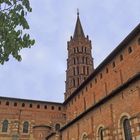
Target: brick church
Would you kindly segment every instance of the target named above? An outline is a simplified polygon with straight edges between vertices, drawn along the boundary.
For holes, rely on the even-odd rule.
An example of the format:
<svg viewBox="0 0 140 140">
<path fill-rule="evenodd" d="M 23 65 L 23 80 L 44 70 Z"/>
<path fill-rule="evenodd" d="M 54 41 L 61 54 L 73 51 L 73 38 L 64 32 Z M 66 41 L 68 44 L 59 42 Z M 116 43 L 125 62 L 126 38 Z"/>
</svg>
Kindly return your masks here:
<svg viewBox="0 0 140 140">
<path fill-rule="evenodd" d="M 65 98 L 64 102 L 60 103 L 47 101 L 32 100 L 4 97 L 0 97 L 0 140 L 140 140 L 140 24 L 108 55 L 98 67 L 94 68 L 93 60 L 91 51 L 92 47 L 92 43 L 88 36 L 85 36 L 80 20 L 79 14 L 78 12 L 76 24 L 73 36 L 70 39 L 67 44 L 68 56 L 67 62 L 66 79 L 65 85 L 66 89 L 64 94 Z"/>
</svg>

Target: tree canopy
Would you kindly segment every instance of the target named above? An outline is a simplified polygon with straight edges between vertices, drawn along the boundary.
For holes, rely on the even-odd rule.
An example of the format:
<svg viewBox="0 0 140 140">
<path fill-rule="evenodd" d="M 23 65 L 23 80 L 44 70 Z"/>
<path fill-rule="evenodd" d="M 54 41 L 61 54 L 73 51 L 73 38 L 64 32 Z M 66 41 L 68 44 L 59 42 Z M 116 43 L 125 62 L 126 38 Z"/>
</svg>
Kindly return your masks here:
<svg viewBox="0 0 140 140">
<path fill-rule="evenodd" d="M 20 50 L 24 48 L 30 48 L 35 42 L 34 40 L 30 38 L 30 35 L 25 31 L 29 29 L 29 25 L 26 19 L 27 13 L 32 12 L 32 9 L 30 5 L 29 0 L 0 0 L 0 64 L 4 64 L 4 62 L 9 60 L 9 56 L 11 55 L 16 59 L 19 61 L 21 61 L 21 59 Z"/>
</svg>

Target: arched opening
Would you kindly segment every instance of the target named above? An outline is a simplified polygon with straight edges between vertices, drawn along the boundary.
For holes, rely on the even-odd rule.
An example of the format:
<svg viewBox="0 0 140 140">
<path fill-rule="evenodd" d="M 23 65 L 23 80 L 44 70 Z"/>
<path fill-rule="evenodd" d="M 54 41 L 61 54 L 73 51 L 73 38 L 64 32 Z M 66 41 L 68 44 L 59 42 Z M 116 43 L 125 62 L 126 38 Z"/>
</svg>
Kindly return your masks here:
<svg viewBox="0 0 140 140">
<path fill-rule="evenodd" d="M 120 61 L 124 60 L 123 59 L 123 55 L 121 53 L 120 57 Z"/>
<path fill-rule="evenodd" d="M 87 51 L 86 46 L 85 48 L 85 54 Z"/>
<path fill-rule="evenodd" d="M 79 58 L 77 56 L 77 64 L 79 64 Z"/>
<path fill-rule="evenodd" d="M 75 67 L 73 67 L 73 75 L 75 76 L 76 75 L 75 72 Z"/>
<path fill-rule="evenodd" d="M 37 106 L 38 110 L 40 107 L 39 103 Z"/>
<path fill-rule="evenodd" d="M 77 75 L 79 75 L 79 67 L 77 65 Z"/>
<path fill-rule="evenodd" d="M 89 67 L 87 67 L 87 75 L 89 75 Z"/>
<path fill-rule="evenodd" d="M 9 106 L 9 102 L 7 100 L 6 105 Z"/>
<path fill-rule="evenodd" d="M 75 66 L 76 63 L 75 58 L 73 58 L 73 63 Z"/>
<path fill-rule="evenodd" d="M 82 139 L 80 140 L 88 140 L 88 136 L 85 132 L 82 136 Z"/>
<path fill-rule="evenodd" d="M 83 45 L 81 48 L 81 49 L 83 53 Z"/>
<path fill-rule="evenodd" d="M 132 136 L 130 123 L 129 119 L 125 117 L 124 119 L 123 117 L 123 122 L 122 122 L 124 134 L 125 140 L 132 140 Z"/>
<path fill-rule="evenodd" d="M 103 133 L 103 127 L 100 127 L 98 131 L 99 140 L 104 140 Z"/>
<path fill-rule="evenodd" d="M 85 66 L 83 66 L 83 74 L 85 74 Z"/>
<path fill-rule="evenodd" d="M 86 56 L 86 64 L 88 64 L 88 58 Z"/>
<path fill-rule="evenodd" d="M 25 103 L 22 103 L 22 107 L 25 107 Z"/>
<path fill-rule="evenodd" d="M 84 59 L 86 58 L 82 57 L 82 64 L 84 64 Z"/>
<path fill-rule="evenodd" d="M 75 87 L 75 79 L 73 79 L 73 87 Z"/>
<path fill-rule="evenodd" d="M 60 129 L 60 124 L 57 123 L 55 126 L 55 131 L 59 131 Z"/>
<path fill-rule="evenodd" d="M 8 120 L 4 120 L 2 124 L 2 132 L 7 132 L 8 130 L 8 123 L 9 125 Z"/>
<path fill-rule="evenodd" d="M 77 78 L 77 84 L 79 87 L 80 82 L 79 78 Z"/>
<path fill-rule="evenodd" d="M 29 123 L 27 121 L 23 123 L 23 133 L 28 133 L 29 129 Z"/>
<path fill-rule="evenodd" d="M 128 49 L 128 53 L 131 53 L 132 52 L 132 48 L 130 46 Z"/>
</svg>

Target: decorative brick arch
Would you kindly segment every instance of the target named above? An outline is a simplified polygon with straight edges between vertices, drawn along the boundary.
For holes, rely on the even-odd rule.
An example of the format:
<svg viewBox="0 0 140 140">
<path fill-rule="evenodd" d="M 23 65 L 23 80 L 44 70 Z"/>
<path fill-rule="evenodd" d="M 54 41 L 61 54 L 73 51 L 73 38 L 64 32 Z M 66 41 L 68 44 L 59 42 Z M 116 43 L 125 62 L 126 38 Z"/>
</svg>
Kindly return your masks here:
<svg viewBox="0 0 140 140">
<path fill-rule="evenodd" d="M 82 140 L 90 140 L 88 139 L 88 135 L 85 131 L 83 134 L 82 132 L 81 139 Z"/>
<path fill-rule="evenodd" d="M 121 130 L 122 134 L 122 138 L 125 140 L 124 130 L 123 125 L 123 123 L 125 119 L 129 119 L 131 117 L 129 113 L 125 112 L 123 112 L 120 116 L 119 120 L 118 121 L 118 128 Z"/>
<path fill-rule="evenodd" d="M 59 131 L 61 127 L 61 124 L 60 123 L 56 123 L 55 126 L 55 131 Z"/>
<path fill-rule="evenodd" d="M 126 118 L 130 119 L 129 118 L 131 117 L 129 113 L 125 112 L 124 112 L 120 115 L 118 123 L 118 127 L 120 127 L 122 125 L 122 121 Z"/>
<path fill-rule="evenodd" d="M 97 127 L 96 132 L 96 139 L 99 140 L 99 132 L 102 127 L 104 130 L 105 126 L 102 124 L 101 124 Z"/>
<path fill-rule="evenodd" d="M 10 133 L 10 129 L 11 125 L 10 127 L 11 123 L 11 120 L 9 119 L 4 119 L 1 121 L 1 125 L 0 125 L 3 130 L 3 125 L 5 124 L 3 124 L 6 120 L 8 122 L 7 127 L 7 131 L 2 133 Z M 2 130 L 1 129 L 1 131 L 2 131 Z"/>
</svg>

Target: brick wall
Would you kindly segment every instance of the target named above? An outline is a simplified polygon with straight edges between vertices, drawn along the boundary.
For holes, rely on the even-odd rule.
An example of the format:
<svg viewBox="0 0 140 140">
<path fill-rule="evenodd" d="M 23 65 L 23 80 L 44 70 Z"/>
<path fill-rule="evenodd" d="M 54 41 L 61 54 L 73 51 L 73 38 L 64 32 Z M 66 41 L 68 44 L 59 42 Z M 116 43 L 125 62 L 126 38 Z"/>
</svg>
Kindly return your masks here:
<svg viewBox="0 0 140 140">
<path fill-rule="evenodd" d="M 9 98 L 0 98 L 0 140 L 8 139 L 8 138 L 11 140 L 11 139 L 13 135 L 19 135 L 21 140 L 23 139 L 27 140 L 31 139 L 40 140 L 45 140 L 45 137 L 51 132 L 55 131 L 55 124 L 59 123 L 62 126 L 65 122 L 64 116 L 64 112 L 65 112 L 63 107 L 62 104 L 42 102 L 40 101 L 31 101 L 19 99 L 20 100 L 16 99 L 16 100 Z M 3 133 L 2 130 L 2 124 L 4 120 L 8 120 L 9 124 L 8 131 L 7 133 Z M 27 133 L 23 133 L 23 124 L 25 121 L 29 122 L 29 132 Z"/>
<path fill-rule="evenodd" d="M 62 131 L 62 140 L 72 140 L 72 138 L 75 140 L 80 140 L 84 133 L 85 134 L 86 134 L 89 139 L 90 140 L 98 140 L 99 136 L 98 135 L 98 131 L 100 127 L 103 127 L 103 135 L 106 140 L 123 140 L 124 134 L 123 135 L 123 130 L 121 122 L 121 119 L 125 116 L 129 117 L 133 139 L 136 139 L 136 137 L 140 136 L 140 89 L 140 81 L 136 81 L 138 82 L 134 83 L 130 86 L 119 93 L 118 94 L 118 95 L 114 97 L 110 100 L 103 104 L 99 107 L 91 111 L 85 115 L 79 120 Z"/>
<path fill-rule="evenodd" d="M 123 83 L 133 76 L 135 74 L 140 71 L 140 45 L 138 42 L 140 35 L 138 35 L 131 41 L 126 45 L 125 49 L 124 49 L 119 53 L 110 61 L 109 61 L 107 65 L 102 68 L 86 85 L 76 94 L 74 98 L 69 101 L 66 105 L 67 111 L 67 121 L 69 121 L 76 117 L 77 115 L 81 113 L 95 103 L 105 96 L 109 94 L 110 92 Z M 131 46 L 131 50 L 130 52 L 130 48 Z"/>
</svg>

